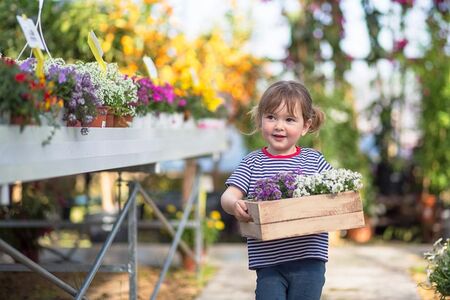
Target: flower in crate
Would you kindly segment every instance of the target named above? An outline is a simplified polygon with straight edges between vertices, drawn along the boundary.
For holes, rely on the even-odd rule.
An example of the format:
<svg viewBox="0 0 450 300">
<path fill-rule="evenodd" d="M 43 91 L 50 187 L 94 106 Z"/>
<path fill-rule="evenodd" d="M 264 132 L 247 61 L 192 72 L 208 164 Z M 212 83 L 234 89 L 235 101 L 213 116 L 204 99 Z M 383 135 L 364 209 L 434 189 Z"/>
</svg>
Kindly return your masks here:
<svg viewBox="0 0 450 300">
<path fill-rule="evenodd" d="M 294 197 L 298 197 L 312 195 L 325 194 L 334 193 L 332 194 L 348 191 L 356 191 L 362 188 L 362 177 L 360 173 L 345 169 L 332 169 L 309 176 L 297 176 L 295 184 L 296 188 L 293 194 Z"/>
<path fill-rule="evenodd" d="M 308 176 L 302 174 L 300 169 L 290 172 L 281 172 L 269 178 L 261 179 L 256 182 L 255 189 L 250 198 L 257 201 L 276 200 L 286 198 L 298 197 L 322 194 L 338 193 L 348 191 L 356 191 L 362 188 L 362 177 L 359 173 L 344 169 L 334 169 Z"/>
<path fill-rule="evenodd" d="M 291 198 L 296 187 L 296 176 L 302 172 L 298 169 L 292 172 L 280 172 L 271 177 L 259 180 L 256 183 L 255 189 L 253 193 L 250 198 L 258 201 L 271 200 L 275 200 L 285 198 Z"/>
<path fill-rule="evenodd" d="M 2 78 L 0 85 L 0 114 L 9 114 L 11 119 L 16 118 L 21 118 L 23 122 L 22 124 L 32 124 L 30 123 L 40 124 L 39 116 L 41 112 L 39 109 L 43 102 L 46 91 L 44 82 L 38 79 L 34 74 L 23 71 L 15 61 L 9 58 L 4 57 L 0 57 L 0 78 Z"/>
<path fill-rule="evenodd" d="M 255 200 L 261 201 L 270 200 L 275 200 L 280 199 L 282 198 L 282 194 L 280 188 L 272 177 L 263 179 L 257 181 L 256 184 L 254 192 L 251 197 Z"/>
</svg>

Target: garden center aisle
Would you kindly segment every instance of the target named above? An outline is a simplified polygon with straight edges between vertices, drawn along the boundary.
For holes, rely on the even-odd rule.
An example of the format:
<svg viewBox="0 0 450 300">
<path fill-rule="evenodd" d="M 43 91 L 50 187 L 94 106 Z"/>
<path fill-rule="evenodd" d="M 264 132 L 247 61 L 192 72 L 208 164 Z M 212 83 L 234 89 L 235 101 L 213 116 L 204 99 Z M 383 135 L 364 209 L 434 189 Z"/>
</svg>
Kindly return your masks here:
<svg viewBox="0 0 450 300">
<path fill-rule="evenodd" d="M 409 274 L 409 268 L 416 266 L 420 266 L 425 263 L 421 258 L 423 252 L 428 250 L 430 245 L 403 245 L 391 244 L 358 246 L 350 244 L 330 247 L 330 261 L 327 266 L 327 278 L 322 299 L 327 300 L 416 300 L 420 299 L 416 285 Z M 197 300 L 245 300 L 254 299 L 255 273 L 247 270 L 247 259 L 245 245 L 218 244 L 209 251 L 210 262 L 216 264 L 220 267 L 218 272 L 205 288 Z"/>
</svg>

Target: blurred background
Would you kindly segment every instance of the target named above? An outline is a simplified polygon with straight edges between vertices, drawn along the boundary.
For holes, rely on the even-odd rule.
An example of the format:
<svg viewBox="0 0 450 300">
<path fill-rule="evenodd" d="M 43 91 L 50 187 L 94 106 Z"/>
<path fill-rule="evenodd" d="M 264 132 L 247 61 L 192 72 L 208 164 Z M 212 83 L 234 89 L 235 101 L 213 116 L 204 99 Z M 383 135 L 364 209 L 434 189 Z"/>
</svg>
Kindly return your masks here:
<svg viewBox="0 0 450 300">
<path fill-rule="evenodd" d="M 260 95 L 271 82 L 281 79 L 302 80 L 309 88 L 315 103 L 325 111 L 327 120 L 320 133 L 302 139 L 301 146 L 319 149 L 334 167 L 348 168 L 362 173 L 365 180 L 363 200 L 371 235 L 365 239 L 399 240 L 407 242 L 428 242 L 450 235 L 450 85 L 449 2 L 444 0 L 344 0 L 274 0 L 270 1 L 128 0 L 96 1 L 45 1 L 42 16 L 42 27 L 47 45 L 53 57 L 61 57 L 67 62 L 94 60 L 86 41 L 87 32 L 94 30 L 105 53 L 104 61 L 117 63 L 123 73 L 131 75 L 146 73 L 141 59 L 145 54 L 154 60 L 161 81 L 188 90 L 193 89 L 199 97 L 220 102 L 215 117 L 226 118 L 231 148 L 218 159 L 202 159 L 201 164 L 207 176 L 207 212 L 220 211 L 224 223 L 217 225 L 218 241 L 243 241 L 236 235 L 236 223 L 220 210 L 219 197 L 224 188 L 223 183 L 245 154 L 264 145 L 259 135 L 243 135 L 253 129 L 247 113 L 258 101 Z M 49 211 L 52 206 L 65 218 L 80 221 L 97 213 L 114 212 L 115 204 L 109 206 L 102 200 L 102 186 L 111 181 L 113 203 L 118 202 L 117 196 L 121 181 L 117 183 L 118 173 L 105 174 L 91 174 L 67 177 L 22 185 L 21 191 L 30 191 L 29 196 L 43 200 L 42 210 Z M 182 180 L 185 162 L 171 162 L 161 164 L 162 175 L 122 174 L 124 180 L 138 177 L 148 190 L 158 195 L 159 205 L 170 214 L 182 207 Z M 16 59 L 25 42 L 15 16 L 25 14 L 36 21 L 38 1 L 18 0 L 1 0 L 0 5 L 0 53 Z M 143 206 L 140 218 L 148 219 L 153 217 Z M 22 58 L 30 55 L 26 50 Z"/>
</svg>

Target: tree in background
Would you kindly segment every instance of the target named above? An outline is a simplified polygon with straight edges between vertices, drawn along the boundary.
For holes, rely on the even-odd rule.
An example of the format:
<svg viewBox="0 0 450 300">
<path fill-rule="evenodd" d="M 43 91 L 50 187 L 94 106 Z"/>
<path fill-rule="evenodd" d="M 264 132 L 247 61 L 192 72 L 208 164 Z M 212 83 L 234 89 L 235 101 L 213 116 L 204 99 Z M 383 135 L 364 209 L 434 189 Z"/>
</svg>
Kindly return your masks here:
<svg viewBox="0 0 450 300">
<path fill-rule="evenodd" d="M 449 91 L 449 53 L 448 49 L 449 37 L 449 7 L 447 1 L 431 1 L 426 5 L 419 6 L 412 1 L 404 1 L 398 0 L 392 1 L 389 10 L 383 13 L 377 10 L 372 1 L 367 0 L 363 2 L 371 45 L 371 52 L 366 61 L 377 70 L 377 77 L 373 86 L 379 94 L 379 100 L 373 103 L 370 111 L 372 115 L 379 120 L 379 126 L 376 135 L 376 143 L 380 151 L 380 163 L 387 170 L 380 177 L 387 179 L 395 172 L 403 171 L 411 164 L 419 165 L 420 171 L 417 175 L 422 178 L 422 188 L 425 193 L 431 192 L 436 195 L 449 191 L 450 177 L 450 160 L 448 148 L 448 134 L 450 126 L 450 115 L 447 110 L 450 104 Z M 401 121 L 405 106 L 414 104 L 413 93 L 418 93 L 421 121 L 416 128 L 420 133 L 420 141 L 415 150 L 417 155 L 413 157 L 414 161 L 407 162 L 401 157 L 403 125 Z M 409 42 L 406 33 L 406 20 L 412 9 L 421 10 L 426 15 L 427 31 L 430 45 L 419 45 L 421 52 L 418 57 L 408 57 L 405 50 Z M 392 47 L 388 49 L 383 48 L 379 43 L 381 30 L 388 30 L 392 38 Z M 380 70 L 380 64 L 389 62 L 392 68 L 389 78 L 383 80 Z M 389 193 L 394 191 L 388 187 L 384 192 Z M 393 22 L 393 18 L 397 18 L 399 23 Z"/>
<path fill-rule="evenodd" d="M 174 85 L 182 96 L 186 96 L 193 104 L 204 106 L 213 114 L 223 103 L 234 115 L 242 103 L 248 103 L 255 93 L 257 79 L 263 75 L 262 68 L 264 60 L 256 58 L 243 50 L 250 37 L 250 29 L 240 29 L 242 18 L 238 24 L 237 12 L 231 9 L 228 15 L 230 34 L 225 35 L 223 30 L 216 28 L 192 40 L 188 40 L 179 28 L 174 25 L 171 18 L 172 8 L 165 0 L 153 1 L 140 1 L 127 0 L 99 1 L 78 1 L 45 2 L 42 18 L 42 24 L 48 47 L 54 57 L 61 57 L 67 61 L 92 61 L 93 57 L 86 42 L 89 31 L 94 30 L 100 41 L 105 52 L 104 59 L 108 62 L 116 62 L 124 73 L 130 75 L 145 74 L 146 70 L 142 61 L 144 55 L 151 57 L 159 71 L 161 84 L 167 82 Z M 8 42 L 0 51 L 7 56 L 16 57 L 25 43 L 14 15 L 25 13 L 31 17 L 37 15 L 37 1 L 19 1 L 5 0 L 0 5 L 0 39 Z"/>
<path fill-rule="evenodd" d="M 429 193 L 440 196 L 450 208 L 450 95 L 450 63 L 449 38 L 450 8 L 447 1 L 433 1 L 427 13 L 427 23 L 430 43 L 423 57 L 414 64 L 414 69 L 418 77 L 422 99 L 421 104 L 422 113 L 420 123 L 422 134 L 421 142 L 418 147 L 417 162 L 420 168 L 420 173 L 422 180 L 424 193 Z"/>
<path fill-rule="evenodd" d="M 450 7 L 448 1 L 433 1 L 426 13 L 426 22 L 430 43 L 425 49 L 423 57 L 414 64 L 414 69 L 418 78 L 420 88 L 418 93 L 421 97 L 421 116 L 420 120 L 421 138 L 415 159 L 418 167 L 418 176 L 422 184 L 422 193 L 421 202 L 423 211 L 430 211 L 433 207 L 437 208 L 431 216 L 427 216 L 423 212 L 421 220 L 424 228 L 423 233 L 425 239 L 431 241 L 443 236 L 450 236 L 450 220 L 449 216 L 450 210 L 450 123 L 450 62 L 449 39 Z"/>
</svg>

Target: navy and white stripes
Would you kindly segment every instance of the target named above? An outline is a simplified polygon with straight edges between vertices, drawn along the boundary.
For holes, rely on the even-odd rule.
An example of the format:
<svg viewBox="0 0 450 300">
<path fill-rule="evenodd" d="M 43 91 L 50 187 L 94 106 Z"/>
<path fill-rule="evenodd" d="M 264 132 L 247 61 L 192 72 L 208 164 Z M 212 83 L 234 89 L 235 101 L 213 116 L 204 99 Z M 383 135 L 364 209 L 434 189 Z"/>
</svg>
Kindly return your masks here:
<svg viewBox="0 0 450 300">
<path fill-rule="evenodd" d="M 256 181 L 263 178 L 267 178 L 281 172 L 287 172 L 299 169 L 303 175 L 310 175 L 330 169 L 332 168 L 326 161 L 321 153 L 313 149 L 307 148 L 298 148 L 297 154 L 288 156 L 272 156 L 264 149 L 252 152 L 242 159 L 240 164 L 226 182 L 227 186 L 233 185 L 239 188 L 247 195 L 253 193 Z M 247 239 L 249 262 L 249 268 L 254 269 L 274 265 L 285 262 L 308 258 L 314 258 L 328 261 L 328 233 L 303 236 L 262 242 L 258 240 L 252 239 Z"/>
</svg>

